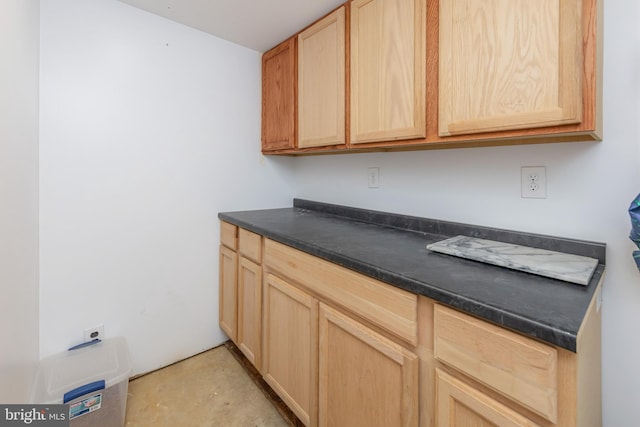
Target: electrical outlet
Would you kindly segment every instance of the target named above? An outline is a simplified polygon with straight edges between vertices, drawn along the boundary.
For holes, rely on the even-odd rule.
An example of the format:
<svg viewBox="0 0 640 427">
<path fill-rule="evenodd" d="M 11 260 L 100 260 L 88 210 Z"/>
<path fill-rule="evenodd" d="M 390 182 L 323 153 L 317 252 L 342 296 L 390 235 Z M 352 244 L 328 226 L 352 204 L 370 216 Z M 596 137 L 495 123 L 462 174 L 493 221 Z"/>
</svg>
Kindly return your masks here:
<svg viewBox="0 0 640 427">
<path fill-rule="evenodd" d="M 84 341 L 86 342 L 91 341 L 97 339 L 103 340 L 104 338 L 104 324 L 100 324 L 93 327 L 84 329 Z"/>
<path fill-rule="evenodd" d="M 368 170 L 368 188 L 379 188 L 379 178 L 380 168 L 378 167 L 369 167 Z"/>
<path fill-rule="evenodd" d="M 546 198 L 546 168 L 543 166 L 536 167 L 521 167 L 521 198 Z"/>
</svg>

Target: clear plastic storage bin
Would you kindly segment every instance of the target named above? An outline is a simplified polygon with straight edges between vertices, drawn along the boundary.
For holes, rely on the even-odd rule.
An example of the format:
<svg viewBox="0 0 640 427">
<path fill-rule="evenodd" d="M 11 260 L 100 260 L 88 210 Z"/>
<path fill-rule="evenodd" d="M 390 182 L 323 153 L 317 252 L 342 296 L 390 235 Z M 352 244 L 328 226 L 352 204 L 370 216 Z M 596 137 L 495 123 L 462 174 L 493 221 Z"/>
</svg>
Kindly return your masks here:
<svg viewBox="0 0 640 427">
<path fill-rule="evenodd" d="M 60 404 L 65 403 L 69 405 L 69 417 L 71 427 L 89 426 L 94 427 L 112 427 L 124 425 L 129 377 L 131 372 L 131 363 L 125 339 L 122 336 L 101 341 L 97 340 L 74 347 L 68 351 L 43 359 L 40 363 L 31 396 L 31 404 Z"/>
</svg>

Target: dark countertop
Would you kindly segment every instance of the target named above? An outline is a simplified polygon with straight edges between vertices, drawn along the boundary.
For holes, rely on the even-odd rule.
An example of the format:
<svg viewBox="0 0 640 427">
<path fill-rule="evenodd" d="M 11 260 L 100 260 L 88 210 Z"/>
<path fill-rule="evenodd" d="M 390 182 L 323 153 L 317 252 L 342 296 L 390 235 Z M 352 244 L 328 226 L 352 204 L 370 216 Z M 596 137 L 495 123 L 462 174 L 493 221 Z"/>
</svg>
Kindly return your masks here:
<svg viewBox="0 0 640 427">
<path fill-rule="evenodd" d="M 221 219 L 287 245 L 419 295 L 423 295 L 449 306 L 575 352 L 577 345 L 577 335 L 585 314 L 602 278 L 605 267 L 605 244 L 448 222 L 294 199 L 294 206 L 288 208 L 218 213 Z M 429 251 L 426 245 L 458 234 L 592 257 L 600 261 L 587 287 Z"/>
</svg>

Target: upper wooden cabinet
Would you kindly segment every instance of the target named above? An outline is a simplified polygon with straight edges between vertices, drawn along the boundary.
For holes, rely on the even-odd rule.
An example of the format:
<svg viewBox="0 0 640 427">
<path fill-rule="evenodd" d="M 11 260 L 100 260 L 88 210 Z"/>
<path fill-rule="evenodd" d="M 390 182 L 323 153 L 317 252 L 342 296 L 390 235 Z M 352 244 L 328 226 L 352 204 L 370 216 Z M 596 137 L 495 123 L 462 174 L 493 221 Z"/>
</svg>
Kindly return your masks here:
<svg viewBox="0 0 640 427">
<path fill-rule="evenodd" d="M 296 123 L 295 119 L 296 111 L 296 61 L 295 38 L 291 38 L 282 43 L 271 50 L 263 54 L 262 61 L 262 150 L 266 152 L 276 150 L 291 149 L 295 148 Z"/>
<path fill-rule="evenodd" d="M 491 0 L 479 2 L 474 0 L 444 0 L 440 2 L 439 21 L 439 132 L 440 136 L 530 128 L 579 123 L 582 118 L 582 71 L 583 67 L 581 5 L 581 0 Z"/>
<path fill-rule="evenodd" d="M 263 56 L 263 153 L 278 154 L 469 147 L 547 142 L 597 141 L 602 137 L 602 28 L 603 0 L 388 0 L 352 0 Z"/>
<path fill-rule="evenodd" d="M 351 143 L 355 144 L 380 141 L 425 138 L 425 105 L 426 29 L 426 0 L 354 0 L 351 4 L 351 60 L 350 64 L 351 90 Z"/>
<path fill-rule="evenodd" d="M 346 83 L 345 64 L 345 7 L 343 6 L 310 27 L 298 35 L 298 148 L 322 146 L 345 145 L 345 87 Z"/>
</svg>

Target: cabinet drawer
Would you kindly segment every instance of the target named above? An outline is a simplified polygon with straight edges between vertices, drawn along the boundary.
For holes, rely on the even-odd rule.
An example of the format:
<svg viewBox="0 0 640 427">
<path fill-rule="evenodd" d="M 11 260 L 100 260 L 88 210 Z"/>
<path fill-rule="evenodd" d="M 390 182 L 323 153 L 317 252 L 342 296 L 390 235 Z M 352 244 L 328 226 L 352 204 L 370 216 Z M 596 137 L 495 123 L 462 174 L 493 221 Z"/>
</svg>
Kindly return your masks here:
<svg viewBox="0 0 640 427">
<path fill-rule="evenodd" d="M 220 240 L 223 245 L 233 250 L 237 250 L 237 226 L 223 221 L 220 221 Z"/>
<path fill-rule="evenodd" d="M 417 342 L 417 296 L 413 294 L 378 281 L 353 271 L 265 238 L 265 266 L 303 286 L 322 300 L 334 303 L 378 326 L 414 346 Z"/>
<path fill-rule="evenodd" d="M 558 392 L 557 353 L 556 349 L 507 330 L 448 308 L 436 304 L 434 312 L 434 354 L 437 359 L 472 377 L 554 423 L 557 419 L 557 396 Z"/>
<path fill-rule="evenodd" d="M 242 255 L 247 258 L 259 264 L 263 263 L 262 262 L 262 237 L 257 234 L 241 228 L 239 228 L 239 250 Z"/>
</svg>

